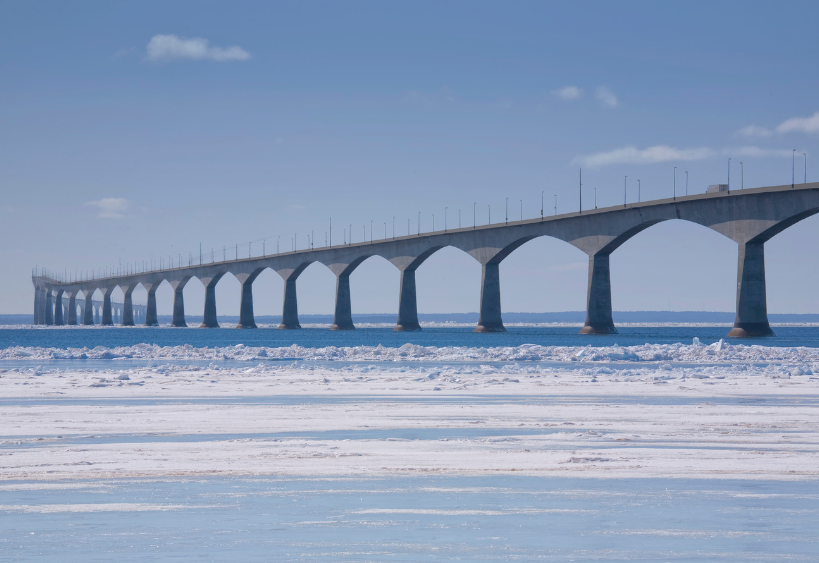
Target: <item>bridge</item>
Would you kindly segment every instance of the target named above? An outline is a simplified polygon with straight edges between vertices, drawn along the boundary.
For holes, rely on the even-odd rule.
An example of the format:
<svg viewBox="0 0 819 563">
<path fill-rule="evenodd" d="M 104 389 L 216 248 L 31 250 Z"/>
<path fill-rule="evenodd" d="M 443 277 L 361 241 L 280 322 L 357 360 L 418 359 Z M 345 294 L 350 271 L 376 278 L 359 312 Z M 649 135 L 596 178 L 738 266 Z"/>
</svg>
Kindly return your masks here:
<svg viewBox="0 0 819 563">
<path fill-rule="evenodd" d="M 463 250 L 482 265 L 480 316 L 475 332 L 503 332 L 499 264 L 517 248 L 536 237 L 547 236 L 565 241 L 586 253 L 589 259 L 586 319 L 581 334 L 611 334 L 617 332 L 612 318 L 610 266 L 610 255 L 635 235 L 663 221 L 678 219 L 700 224 L 733 240 L 738 246 L 736 318 L 729 336 L 772 336 L 767 316 L 764 256 L 764 243 L 785 229 L 819 211 L 819 183 L 805 183 L 670 198 L 517 221 L 453 229 L 260 256 L 202 263 L 183 265 L 156 270 L 124 273 L 80 281 L 39 273 L 31 276 L 35 289 L 34 324 L 78 324 L 78 298 L 84 298 L 81 324 L 94 325 L 92 295 L 99 289 L 103 295 L 101 325 L 113 325 L 111 293 L 118 286 L 124 294 L 121 325 L 134 326 L 132 291 L 141 284 L 148 294 L 144 325 L 157 326 L 156 289 L 166 281 L 174 290 L 172 326 L 186 327 L 183 287 L 195 277 L 206 287 L 202 327 L 217 327 L 215 286 L 229 272 L 241 282 L 239 328 L 255 328 L 252 286 L 259 274 L 269 267 L 285 281 L 281 329 L 299 329 L 296 281 L 306 267 L 316 261 L 325 265 L 337 276 L 333 330 L 354 330 L 351 313 L 350 274 L 369 257 L 382 256 L 401 271 L 396 330 L 420 330 L 417 313 L 415 272 L 429 256 L 448 245 Z M 67 315 L 53 303 L 68 297 Z"/>
</svg>

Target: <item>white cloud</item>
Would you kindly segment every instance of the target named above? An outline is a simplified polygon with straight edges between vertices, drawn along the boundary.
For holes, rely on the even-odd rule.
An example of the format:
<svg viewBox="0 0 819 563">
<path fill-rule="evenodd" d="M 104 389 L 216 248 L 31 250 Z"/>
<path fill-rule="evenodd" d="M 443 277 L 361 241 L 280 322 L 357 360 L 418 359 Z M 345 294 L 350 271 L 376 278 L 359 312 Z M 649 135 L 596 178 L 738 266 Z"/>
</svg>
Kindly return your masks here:
<svg viewBox="0 0 819 563">
<path fill-rule="evenodd" d="M 792 151 L 783 149 L 766 149 L 754 146 L 742 146 L 744 147 L 726 148 L 722 150 L 723 154 L 730 156 L 745 157 L 757 157 L 761 158 L 768 157 L 773 157 L 790 158 L 792 155 Z"/>
<path fill-rule="evenodd" d="M 819 112 L 817 112 L 809 117 L 795 117 L 787 120 L 777 126 L 776 131 L 780 133 L 796 132 L 813 133 L 819 132 Z"/>
<path fill-rule="evenodd" d="M 648 164 L 673 161 L 689 161 L 706 159 L 714 155 L 714 151 L 708 148 L 678 149 L 664 145 L 659 145 L 642 149 L 634 147 L 625 147 L 590 155 L 578 156 L 571 162 L 590 167 L 596 167 L 614 164 Z"/>
<path fill-rule="evenodd" d="M 128 208 L 130 204 L 129 200 L 122 198 L 104 198 L 99 200 L 87 202 L 86 205 L 96 206 L 99 210 L 99 218 L 105 218 L 118 219 L 122 218 L 124 213 Z"/>
<path fill-rule="evenodd" d="M 154 61 L 189 60 L 208 60 L 220 62 L 231 61 L 244 61 L 250 59 L 251 55 L 242 48 L 235 46 L 225 48 L 209 46 L 208 40 L 201 38 L 185 38 L 170 34 L 172 35 L 156 35 L 152 37 L 147 46 L 147 59 Z"/>
<path fill-rule="evenodd" d="M 616 107 L 620 104 L 618 99 L 611 90 L 604 86 L 599 86 L 596 90 L 595 94 L 598 100 L 603 104 L 609 107 Z"/>
<path fill-rule="evenodd" d="M 772 135 L 772 132 L 767 128 L 754 125 L 749 125 L 742 128 L 735 133 L 739 136 L 750 137 L 768 137 Z"/>
<path fill-rule="evenodd" d="M 574 100 L 579 98 L 583 95 L 583 91 L 581 88 L 574 86 L 566 86 L 566 87 L 551 91 L 552 95 L 564 100 L 569 101 Z"/>
</svg>

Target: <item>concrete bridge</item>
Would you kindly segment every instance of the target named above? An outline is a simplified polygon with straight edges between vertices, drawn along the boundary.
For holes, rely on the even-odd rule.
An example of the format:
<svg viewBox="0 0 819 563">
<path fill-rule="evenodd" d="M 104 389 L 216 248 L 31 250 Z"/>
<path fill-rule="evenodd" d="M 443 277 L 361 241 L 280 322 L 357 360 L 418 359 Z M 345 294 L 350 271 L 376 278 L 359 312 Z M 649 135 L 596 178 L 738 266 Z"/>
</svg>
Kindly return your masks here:
<svg viewBox="0 0 819 563">
<path fill-rule="evenodd" d="M 157 325 L 156 290 L 165 281 L 174 289 L 173 326 L 186 327 L 183 288 L 195 276 L 205 287 L 204 318 L 201 327 L 217 327 L 215 286 L 229 272 L 241 282 L 239 328 L 255 328 L 252 291 L 253 282 L 266 267 L 276 271 L 285 283 L 281 329 L 299 329 L 296 286 L 299 275 L 314 261 L 326 265 L 337 277 L 333 330 L 353 330 L 349 275 L 370 256 L 382 256 L 398 268 L 401 273 L 396 330 L 419 330 L 416 299 L 415 271 L 430 255 L 449 245 L 465 251 L 482 265 L 480 316 L 475 332 L 503 332 L 499 264 L 517 248 L 538 236 L 555 237 L 580 249 L 589 256 L 587 314 L 582 334 L 616 334 L 612 316 L 610 272 L 610 255 L 633 236 L 661 222 L 674 219 L 690 221 L 714 230 L 738 244 L 736 319 L 729 336 L 763 336 L 772 334 L 767 318 L 764 255 L 764 242 L 800 220 L 819 212 L 819 182 L 687 196 L 590 210 L 534 219 L 424 233 L 360 243 L 342 245 L 118 275 L 77 282 L 40 275 L 31 278 L 35 287 L 35 324 L 78 324 L 76 298 L 84 296 L 86 305 L 79 323 L 94 324 L 91 296 L 99 289 L 103 296 L 102 325 L 113 325 L 111 293 L 118 286 L 124 293 L 122 325 L 135 325 L 131 293 L 140 284 L 148 291 L 145 325 Z M 53 302 L 68 297 L 67 319 Z"/>
</svg>

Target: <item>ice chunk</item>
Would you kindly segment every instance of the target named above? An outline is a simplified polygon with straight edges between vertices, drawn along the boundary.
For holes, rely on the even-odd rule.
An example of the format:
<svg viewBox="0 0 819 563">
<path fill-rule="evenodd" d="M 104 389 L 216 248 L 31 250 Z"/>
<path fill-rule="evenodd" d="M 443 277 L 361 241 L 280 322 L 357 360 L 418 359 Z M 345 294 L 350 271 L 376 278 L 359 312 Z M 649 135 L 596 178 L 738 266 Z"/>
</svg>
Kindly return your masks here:
<svg viewBox="0 0 819 563">
<path fill-rule="evenodd" d="M 692 345 L 696 347 L 702 346 L 702 345 L 699 338 L 694 336 Z"/>
</svg>

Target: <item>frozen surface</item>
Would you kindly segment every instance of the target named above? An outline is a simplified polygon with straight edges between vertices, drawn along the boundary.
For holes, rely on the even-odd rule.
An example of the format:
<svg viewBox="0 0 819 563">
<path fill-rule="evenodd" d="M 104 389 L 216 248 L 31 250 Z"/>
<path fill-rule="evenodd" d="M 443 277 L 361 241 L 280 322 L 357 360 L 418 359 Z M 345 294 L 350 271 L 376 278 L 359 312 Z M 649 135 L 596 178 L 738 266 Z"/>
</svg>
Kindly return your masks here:
<svg viewBox="0 0 819 563">
<path fill-rule="evenodd" d="M 312 560 L 322 561 L 535 560 L 813 561 L 819 559 L 816 536 L 819 478 L 819 349 L 757 346 L 719 342 L 585 347 L 530 345 L 505 347 L 407 346 L 271 347 L 241 345 L 212 347 L 141 345 L 86 348 L 7 347 L 0 354 L 0 560 L 84 561 L 209 559 L 231 561 Z"/>
<path fill-rule="evenodd" d="M 780 481 L 750 481 L 659 479 L 604 480 L 501 476 L 464 477 L 403 475 L 386 477 L 298 478 L 271 477 L 144 480 L 101 480 L 41 483 L 21 482 L 0 483 L 0 559 L 18 561 L 215 561 L 219 562 L 318 561 L 714 561 L 816 561 L 819 554 L 815 530 L 819 520 L 817 487 Z"/>
</svg>

